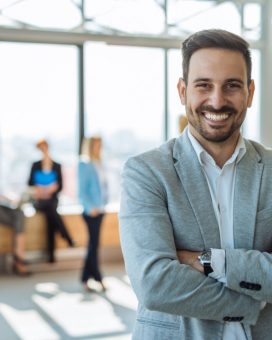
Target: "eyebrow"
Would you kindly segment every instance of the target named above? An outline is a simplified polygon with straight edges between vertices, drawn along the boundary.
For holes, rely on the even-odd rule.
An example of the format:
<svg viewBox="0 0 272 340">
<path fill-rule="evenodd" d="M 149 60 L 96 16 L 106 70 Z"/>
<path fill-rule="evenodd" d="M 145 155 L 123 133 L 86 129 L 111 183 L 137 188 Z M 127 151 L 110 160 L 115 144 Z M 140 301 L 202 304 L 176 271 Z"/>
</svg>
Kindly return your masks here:
<svg viewBox="0 0 272 340">
<path fill-rule="evenodd" d="M 224 82 L 226 83 L 233 82 L 237 82 L 243 85 L 244 83 L 245 82 L 238 78 L 231 78 L 229 79 L 228 79 Z M 212 82 L 212 79 L 208 78 L 196 78 L 193 82 L 193 83 L 202 82 Z"/>
<path fill-rule="evenodd" d="M 209 82 L 212 80 L 209 78 L 198 78 L 194 80 L 193 83 L 201 82 L 201 81 L 205 82 Z"/>
<path fill-rule="evenodd" d="M 238 78 L 231 78 L 226 81 L 228 82 L 237 82 L 243 85 L 244 83 L 245 82 Z"/>
</svg>

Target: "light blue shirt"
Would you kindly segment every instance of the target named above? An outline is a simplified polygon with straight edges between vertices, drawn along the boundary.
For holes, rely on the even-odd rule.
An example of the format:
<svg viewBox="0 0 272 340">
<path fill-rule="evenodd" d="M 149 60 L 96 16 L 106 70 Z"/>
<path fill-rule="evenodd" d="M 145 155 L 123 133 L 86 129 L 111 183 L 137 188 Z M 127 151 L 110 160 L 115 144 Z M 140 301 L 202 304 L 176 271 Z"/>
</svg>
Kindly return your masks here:
<svg viewBox="0 0 272 340">
<path fill-rule="evenodd" d="M 79 200 L 82 205 L 85 214 L 89 214 L 92 209 L 98 209 L 102 212 L 104 209 L 105 204 L 104 197 L 98 174 L 96 168 L 92 162 L 86 159 L 81 158 L 79 162 L 78 169 L 78 194 Z"/>
</svg>

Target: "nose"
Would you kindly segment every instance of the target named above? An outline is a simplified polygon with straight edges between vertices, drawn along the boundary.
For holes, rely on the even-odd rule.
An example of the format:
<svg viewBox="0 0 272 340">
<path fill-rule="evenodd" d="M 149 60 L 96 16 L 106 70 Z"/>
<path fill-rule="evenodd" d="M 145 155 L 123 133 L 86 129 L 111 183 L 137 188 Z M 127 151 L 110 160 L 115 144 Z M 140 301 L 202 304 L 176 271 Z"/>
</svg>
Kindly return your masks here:
<svg viewBox="0 0 272 340">
<path fill-rule="evenodd" d="M 219 109 L 226 104 L 226 99 L 223 90 L 219 87 L 214 87 L 212 92 L 210 93 L 209 100 L 209 105 L 213 106 L 215 109 Z"/>
</svg>

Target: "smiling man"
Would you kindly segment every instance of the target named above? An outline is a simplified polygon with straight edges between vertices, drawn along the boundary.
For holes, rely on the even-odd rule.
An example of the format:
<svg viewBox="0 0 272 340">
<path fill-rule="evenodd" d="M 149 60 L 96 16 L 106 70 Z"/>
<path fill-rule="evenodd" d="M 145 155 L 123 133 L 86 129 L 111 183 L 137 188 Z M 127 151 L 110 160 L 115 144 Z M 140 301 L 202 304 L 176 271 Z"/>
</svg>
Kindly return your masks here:
<svg viewBox="0 0 272 340">
<path fill-rule="evenodd" d="M 124 167 L 120 216 L 120 231 L 122 247 L 127 271 L 138 299 L 139 305 L 133 339 L 146 340 L 182 339 L 205 340 L 261 340 L 270 339 L 272 330 L 272 254 L 272 152 L 261 145 L 242 137 L 240 129 L 246 115 L 247 108 L 251 106 L 254 93 L 254 82 L 251 78 L 251 58 L 248 43 L 238 36 L 224 30 L 205 30 L 194 34 L 184 41 L 182 49 L 183 59 L 183 76 L 178 83 L 178 90 L 181 101 L 185 106 L 189 126 L 180 137 L 169 141 L 160 147 L 128 160 Z"/>
</svg>

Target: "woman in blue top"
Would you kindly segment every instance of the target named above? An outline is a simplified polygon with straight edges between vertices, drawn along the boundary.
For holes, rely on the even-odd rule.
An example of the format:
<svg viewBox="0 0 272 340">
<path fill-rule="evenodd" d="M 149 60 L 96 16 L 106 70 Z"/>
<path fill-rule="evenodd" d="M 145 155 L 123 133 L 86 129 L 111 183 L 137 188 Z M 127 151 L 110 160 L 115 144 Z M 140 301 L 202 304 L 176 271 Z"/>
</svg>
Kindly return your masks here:
<svg viewBox="0 0 272 340">
<path fill-rule="evenodd" d="M 80 160 L 78 168 L 79 200 L 83 207 L 83 217 L 88 228 L 89 236 L 88 248 L 81 276 L 81 280 L 86 290 L 91 290 L 88 284 L 88 280 L 91 278 L 100 283 L 103 291 L 106 289 L 102 281 L 102 276 L 99 268 L 98 251 L 101 225 L 104 214 L 104 209 L 107 198 L 107 183 L 104 168 L 101 159 L 101 155 L 102 141 L 100 137 L 93 137 L 88 140 L 88 157 L 82 158 Z"/>
<path fill-rule="evenodd" d="M 58 201 L 58 195 L 62 188 L 62 179 L 61 166 L 58 162 L 53 161 L 49 153 L 49 146 L 46 140 L 42 139 L 35 146 L 42 152 L 43 156 L 42 160 L 33 163 L 31 169 L 30 175 L 28 183 L 33 189 L 34 207 L 38 210 L 44 212 L 47 222 L 47 236 L 48 258 L 49 263 L 55 262 L 55 256 L 54 252 L 55 248 L 55 234 L 57 231 L 61 234 L 62 238 L 66 240 L 69 246 L 73 247 L 75 244 L 65 226 L 62 219 L 57 211 Z"/>
</svg>

